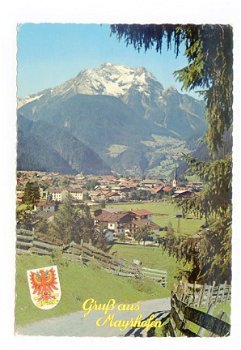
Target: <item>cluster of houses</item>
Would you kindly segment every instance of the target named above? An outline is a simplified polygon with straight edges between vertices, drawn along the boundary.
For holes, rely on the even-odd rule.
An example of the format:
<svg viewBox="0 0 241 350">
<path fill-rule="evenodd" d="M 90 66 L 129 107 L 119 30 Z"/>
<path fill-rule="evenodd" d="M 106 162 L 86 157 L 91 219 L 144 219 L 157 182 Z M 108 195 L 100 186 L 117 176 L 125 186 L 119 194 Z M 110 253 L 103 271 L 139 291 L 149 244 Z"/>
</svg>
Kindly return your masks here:
<svg viewBox="0 0 241 350">
<path fill-rule="evenodd" d="M 25 187 L 28 182 L 36 182 L 39 187 L 40 198 L 34 205 L 33 211 L 37 218 L 45 218 L 51 220 L 58 209 L 59 204 L 69 195 L 73 198 L 73 205 L 77 205 L 84 202 L 90 206 L 100 205 L 98 206 L 104 209 L 95 210 L 94 217 L 96 227 L 102 227 L 110 231 L 115 235 L 125 234 L 132 236 L 140 226 L 147 225 L 151 232 L 157 232 L 161 228 L 151 220 L 151 213 L 146 210 L 133 210 L 126 212 L 106 208 L 105 203 L 131 202 L 133 192 L 141 191 L 148 193 L 153 200 L 168 197 L 185 199 L 183 198 L 189 198 L 202 188 L 202 183 L 188 184 L 189 185 L 177 183 L 176 177 L 171 182 L 164 179 L 149 179 L 127 178 L 114 176 L 83 176 L 82 174 L 69 176 L 56 173 L 50 173 L 25 171 L 17 172 L 17 206 L 22 203 Z M 91 182 L 92 186 L 88 186 Z"/>
<path fill-rule="evenodd" d="M 154 233 L 158 233 L 161 227 L 152 221 L 152 213 L 145 209 L 132 209 L 129 211 L 121 211 L 117 209 L 109 208 L 107 209 L 99 209 L 94 212 L 94 223 L 97 228 L 101 228 L 110 232 L 117 237 L 124 234 L 126 238 L 133 239 L 133 237 L 136 232 L 140 227 L 145 226 L 147 227 L 149 232 Z"/>
<path fill-rule="evenodd" d="M 168 181 L 164 179 L 145 179 L 131 178 L 131 179 L 113 176 L 93 176 L 73 175 L 69 176 L 56 173 L 48 173 L 25 171 L 21 172 L 18 172 L 17 183 L 17 203 L 21 203 L 24 193 L 25 186 L 28 181 L 35 182 L 39 184 L 40 195 L 41 201 L 48 201 L 62 202 L 68 193 L 70 194 L 74 200 L 91 204 L 106 202 L 107 203 L 113 203 L 126 201 L 130 201 L 132 198 L 133 192 L 145 192 L 153 199 L 157 198 L 159 199 L 167 196 L 175 198 L 184 198 L 191 197 L 195 191 L 202 189 L 202 183 L 190 184 L 178 184 L 175 178 L 171 181 Z M 87 185 L 90 181 L 96 184 L 93 188 L 87 189 Z"/>
</svg>

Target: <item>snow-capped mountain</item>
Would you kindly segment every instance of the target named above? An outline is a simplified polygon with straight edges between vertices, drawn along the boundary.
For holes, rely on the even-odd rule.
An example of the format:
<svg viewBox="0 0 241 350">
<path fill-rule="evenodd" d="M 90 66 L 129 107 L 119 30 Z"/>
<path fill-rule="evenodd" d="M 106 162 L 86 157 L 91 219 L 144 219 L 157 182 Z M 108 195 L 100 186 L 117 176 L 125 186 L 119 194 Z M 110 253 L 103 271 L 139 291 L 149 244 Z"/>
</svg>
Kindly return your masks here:
<svg viewBox="0 0 241 350">
<path fill-rule="evenodd" d="M 162 92 L 163 88 L 161 84 L 157 82 L 156 78 L 143 67 L 137 68 L 131 68 L 120 65 L 116 65 L 109 63 L 105 63 L 95 69 L 87 69 L 82 71 L 74 78 L 69 80 L 53 89 L 47 90 L 51 92 L 52 96 L 59 95 L 87 94 L 90 95 L 105 95 L 114 96 L 120 98 L 124 98 L 131 88 L 135 87 L 136 90 L 143 94 L 148 95 L 155 90 L 157 94 Z"/>
<path fill-rule="evenodd" d="M 56 91 L 57 95 L 63 87 L 64 91 L 67 88 L 69 92 L 72 91 L 75 93 L 95 95 L 105 95 L 114 96 L 120 98 L 125 98 L 131 88 L 134 86 L 137 91 L 146 95 L 150 94 L 153 88 L 161 92 L 163 89 L 162 85 L 156 81 L 155 77 L 143 67 L 137 68 L 131 68 L 119 65 L 114 65 L 110 63 L 105 63 L 98 68 L 85 70 L 79 73 L 76 78 L 68 81 L 65 86 L 60 86 Z"/>
<path fill-rule="evenodd" d="M 19 101 L 19 107 L 41 97 L 41 96 L 50 98 L 56 96 L 64 98 L 73 96 L 77 94 L 96 95 L 102 95 L 113 96 L 121 99 L 125 103 L 136 109 L 136 108 L 147 118 L 149 117 L 150 111 L 159 105 L 163 91 L 163 87 L 152 74 L 143 67 L 136 68 L 132 68 L 120 65 L 116 65 L 109 63 L 105 63 L 95 69 L 87 69 L 82 71 L 75 77 L 56 87 L 28 97 Z"/>
<path fill-rule="evenodd" d="M 122 171 L 121 169 L 138 169 L 143 173 L 157 167 L 161 172 L 160 161 L 171 171 L 178 157 L 179 150 L 188 151 L 187 141 L 203 136 L 206 126 L 204 119 L 204 103 L 187 95 L 181 94 L 174 88 L 164 89 L 161 83 L 149 72 L 143 67 L 133 68 L 106 63 L 97 68 L 83 70 L 75 77 L 55 87 L 37 93 L 19 101 L 21 105 L 18 113 L 33 121 L 44 121 L 64 129 L 98 153 L 106 163 L 110 165 L 114 170 Z"/>
</svg>

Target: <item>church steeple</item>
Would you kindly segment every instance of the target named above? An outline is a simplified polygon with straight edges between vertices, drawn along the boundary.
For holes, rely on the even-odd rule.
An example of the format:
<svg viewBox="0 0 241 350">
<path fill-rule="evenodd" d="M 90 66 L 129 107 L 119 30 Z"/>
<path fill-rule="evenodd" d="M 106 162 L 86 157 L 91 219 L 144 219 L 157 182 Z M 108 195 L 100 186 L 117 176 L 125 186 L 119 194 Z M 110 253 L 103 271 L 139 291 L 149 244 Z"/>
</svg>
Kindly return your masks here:
<svg viewBox="0 0 241 350">
<path fill-rule="evenodd" d="M 175 169 L 174 173 L 174 177 L 172 183 L 172 187 L 175 188 L 177 187 L 177 170 Z"/>
</svg>

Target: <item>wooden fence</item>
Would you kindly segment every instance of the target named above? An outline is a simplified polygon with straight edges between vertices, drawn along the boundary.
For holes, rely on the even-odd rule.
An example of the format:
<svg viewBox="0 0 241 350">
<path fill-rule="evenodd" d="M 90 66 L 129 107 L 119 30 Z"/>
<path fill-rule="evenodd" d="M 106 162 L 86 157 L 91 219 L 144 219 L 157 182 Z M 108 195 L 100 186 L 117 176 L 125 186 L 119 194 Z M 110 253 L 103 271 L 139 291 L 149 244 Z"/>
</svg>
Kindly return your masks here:
<svg viewBox="0 0 241 350">
<path fill-rule="evenodd" d="M 177 294 L 173 294 L 171 300 L 171 304 L 170 319 L 168 324 L 168 328 L 167 335 L 174 337 L 182 336 L 191 337 L 200 337 L 205 336 L 218 337 L 228 336 L 230 333 L 230 324 L 221 319 L 220 320 L 221 316 L 215 317 L 210 314 L 196 309 L 190 306 L 178 298 Z M 196 324 L 195 328 L 192 326 Z M 197 329 L 196 331 L 193 329 Z"/>
<path fill-rule="evenodd" d="M 148 277 L 158 282 L 164 287 L 168 286 L 167 285 L 167 272 L 162 270 L 146 268 L 147 267 L 143 267 L 142 266 L 141 271 L 143 275 Z"/>
<path fill-rule="evenodd" d="M 55 250 L 59 250 L 63 255 L 66 258 L 73 261 L 78 261 L 84 263 L 86 263 L 93 259 L 97 260 L 100 265 L 107 271 L 114 274 L 124 277 L 142 278 L 146 276 L 153 279 L 158 282 L 163 286 L 166 287 L 167 283 L 167 275 L 166 271 L 151 269 L 132 264 L 123 259 L 119 259 L 114 256 L 94 247 L 90 244 L 85 243 L 77 244 L 74 241 L 67 245 L 63 245 L 60 241 L 55 243 L 48 241 L 46 237 L 38 238 L 32 231 L 21 229 L 17 230 L 16 250 L 18 254 L 30 254 L 32 253 L 40 255 L 52 255 Z"/>
<path fill-rule="evenodd" d="M 204 307 L 208 308 L 211 305 L 215 305 L 218 303 L 229 303 L 231 299 L 231 286 L 226 284 L 228 283 L 226 282 L 223 284 L 216 285 L 215 281 L 210 285 L 206 284 L 202 285 L 198 284 L 190 284 L 185 281 L 181 281 L 179 284 L 174 290 L 177 294 L 181 300 L 185 301 L 189 306 L 198 307 Z"/>
<path fill-rule="evenodd" d="M 120 276 L 127 277 L 141 277 L 140 269 L 136 266 L 129 265 L 127 261 L 113 257 L 113 255 L 106 253 L 94 247 L 90 244 L 84 243 L 80 245 L 72 242 L 63 248 L 63 256 L 69 259 L 73 260 L 77 260 L 81 261 L 85 263 L 93 259 L 97 260 L 100 265 L 107 271 Z"/>
<path fill-rule="evenodd" d="M 220 336 L 218 337 L 228 336 L 230 333 L 230 325 L 228 322 L 228 317 L 224 311 L 220 310 L 219 314 L 215 317 L 213 315 L 217 303 L 229 303 L 231 298 L 231 286 L 227 285 L 227 283 L 216 285 L 214 281 L 211 285 L 207 285 L 191 284 L 184 280 L 183 280 L 173 289 L 171 300 L 171 305 L 170 318 L 167 329 L 167 334 L 174 337 L 178 336 L 197 337 L 208 336 L 215 337 Z M 201 311 L 196 308 L 206 308 L 208 312 Z"/>
<path fill-rule="evenodd" d="M 17 232 L 16 246 L 16 250 L 17 254 L 28 254 L 35 253 L 39 255 L 52 255 L 53 251 L 57 249 L 62 250 L 62 245 L 59 243 L 54 244 L 53 242 L 46 240 L 39 239 L 39 238 L 35 236 L 33 231 L 26 230 L 22 229 L 18 229 Z"/>
<path fill-rule="evenodd" d="M 67 245 L 63 245 L 62 243 L 55 244 L 51 241 L 47 241 L 48 238 L 40 239 L 34 235 L 32 231 L 20 229 L 17 231 L 16 250 L 17 254 L 30 254 L 47 255 L 51 256 L 55 250 L 59 250 L 63 255 L 66 258 L 73 261 L 77 261 L 81 262 L 86 263 L 92 259 L 96 259 L 100 265 L 104 268 L 109 272 L 125 277 L 141 277 L 141 271 L 137 266 L 133 265 L 128 265 L 128 262 L 122 259 L 118 259 L 114 257 L 110 254 L 104 252 L 87 243 L 77 244 L 73 242 Z"/>
</svg>

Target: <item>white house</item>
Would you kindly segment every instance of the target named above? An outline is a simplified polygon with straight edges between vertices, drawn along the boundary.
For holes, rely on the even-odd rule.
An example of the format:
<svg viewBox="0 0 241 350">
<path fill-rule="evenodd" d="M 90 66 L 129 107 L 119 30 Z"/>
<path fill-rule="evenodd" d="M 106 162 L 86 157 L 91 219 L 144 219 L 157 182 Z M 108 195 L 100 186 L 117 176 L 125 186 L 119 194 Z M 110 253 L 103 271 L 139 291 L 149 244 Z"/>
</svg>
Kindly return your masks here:
<svg viewBox="0 0 241 350">
<path fill-rule="evenodd" d="M 68 192 L 74 199 L 78 200 L 83 201 L 84 198 L 84 194 L 82 190 L 80 189 L 69 189 Z"/>
</svg>

